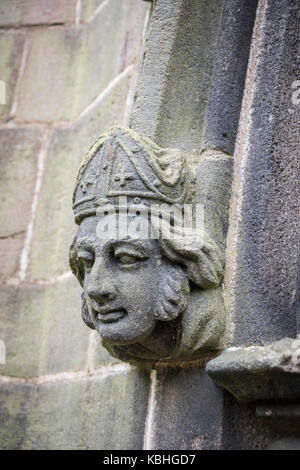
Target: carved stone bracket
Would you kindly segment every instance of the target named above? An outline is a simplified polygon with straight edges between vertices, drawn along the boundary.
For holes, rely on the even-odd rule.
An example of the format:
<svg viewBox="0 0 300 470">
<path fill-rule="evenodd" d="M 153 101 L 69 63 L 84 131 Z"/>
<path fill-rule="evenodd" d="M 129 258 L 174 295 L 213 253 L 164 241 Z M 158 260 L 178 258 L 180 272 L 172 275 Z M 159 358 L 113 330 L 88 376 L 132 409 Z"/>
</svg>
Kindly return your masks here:
<svg viewBox="0 0 300 470">
<path fill-rule="evenodd" d="M 298 437 L 300 432 L 300 339 L 286 338 L 263 347 L 255 346 L 243 348 L 230 348 L 207 364 L 206 370 L 215 383 L 229 392 L 241 403 L 249 403 L 254 402 L 256 406 L 256 416 L 261 419 L 283 437 L 271 444 L 270 449 L 300 449 L 300 441 Z"/>
<path fill-rule="evenodd" d="M 196 159 L 190 159 L 178 149 L 162 148 L 144 136 L 126 128 L 118 126 L 111 129 L 97 139 L 85 157 L 79 171 L 74 192 L 73 209 L 79 229 L 70 249 L 70 266 L 83 288 L 82 316 L 87 326 L 97 330 L 105 347 L 115 356 L 123 360 L 134 361 L 151 361 L 159 359 L 192 358 L 208 351 L 217 351 L 222 348 L 225 329 L 225 311 L 221 287 L 224 271 L 228 205 L 231 183 L 232 158 L 220 151 L 211 150 L 204 152 Z"/>
<path fill-rule="evenodd" d="M 254 346 L 243 348 L 230 348 L 219 356 L 208 363 L 206 369 L 211 378 L 220 386 L 232 393 L 238 401 L 247 402 L 267 401 L 271 403 L 298 401 L 300 400 L 300 339 L 285 338 L 281 340 L 265 346 Z"/>
</svg>

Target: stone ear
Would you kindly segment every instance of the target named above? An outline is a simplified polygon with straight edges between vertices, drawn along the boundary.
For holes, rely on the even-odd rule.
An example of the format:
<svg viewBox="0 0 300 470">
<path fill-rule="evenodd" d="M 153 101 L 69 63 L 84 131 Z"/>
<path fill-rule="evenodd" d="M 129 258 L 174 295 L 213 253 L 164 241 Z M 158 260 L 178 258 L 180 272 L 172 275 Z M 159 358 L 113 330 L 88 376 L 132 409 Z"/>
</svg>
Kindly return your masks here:
<svg viewBox="0 0 300 470">
<path fill-rule="evenodd" d="M 95 329 L 95 327 L 91 319 L 88 308 L 85 295 L 84 292 L 81 295 L 82 302 L 81 313 L 82 318 L 84 322 L 89 328 L 94 329 Z"/>
</svg>

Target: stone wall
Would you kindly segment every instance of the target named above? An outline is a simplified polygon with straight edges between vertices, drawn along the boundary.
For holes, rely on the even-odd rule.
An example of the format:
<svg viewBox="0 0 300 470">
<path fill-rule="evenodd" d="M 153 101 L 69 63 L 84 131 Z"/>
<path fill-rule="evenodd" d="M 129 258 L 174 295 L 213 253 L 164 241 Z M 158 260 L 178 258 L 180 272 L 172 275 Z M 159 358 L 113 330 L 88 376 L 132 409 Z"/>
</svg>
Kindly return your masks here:
<svg viewBox="0 0 300 470">
<path fill-rule="evenodd" d="M 6 104 L 0 104 L 1 171 L 0 286 L 1 312 L 0 339 L 6 343 L 6 365 L 0 365 L 0 449 L 142 448 L 148 399 L 148 374 L 112 359 L 80 319 L 80 289 L 68 266 L 68 248 L 75 231 L 71 203 L 74 180 L 82 157 L 94 139 L 110 126 L 127 123 L 132 101 L 138 63 L 149 16 L 150 4 L 139 0 L 3 0 L 0 6 L 0 79 L 6 84 Z"/>
<path fill-rule="evenodd" d="M 146 135 L 162 146 L 175 146 L 186 152 L 193 161 L 201 162 L 205 152 L 222 152 L 224 161 L 234 165 L 226 257 L 226 272 L 223 287 L 227 310 L 227 348 L 264 345 L 287 336 L 294 338 L 299 334 L 299 159 L 297 155 L 299 103 L 299 71 L 297 59 L 299 35 L 299 6 L 297 0 L 164 0 L 149 2 L 140 0 L 27 0 L 2 0 L 0 8 L 0 78 L 6 85 L 6 105 L 0 105 L 1 161 L 0 295 L 1 307 L 0 339 L 6 343 L 7 361 L 0 368 L 0 447 L 6 449 L 253 449 L 276 448 L 299 432 L 299 405 L 275 409 L 275 422 L 268 407 L 265 412 L 253 402 L 245 405 L 217 386 L 206 372 L 205 366 L 216 352 L 206 352 L 199 360 L 156 362 L 150 372 L 112 359 L 102 347 L 95 332 L 90 333 L 80 318 L 80 289 L 68 268 L 68 248 L 75 231 L 71 209 L 71 195 L 76 173 L 83 154 L 96 136 L 115 123 L 129 125 L 134 130 Z M 244 387 L 251 390 L 252 378 L 247 376 Z M 224 184 L 221 171 L 216 177 L 216 184 Z M 299 377 L 299 360 L 294 375 Z"/>
</svg>

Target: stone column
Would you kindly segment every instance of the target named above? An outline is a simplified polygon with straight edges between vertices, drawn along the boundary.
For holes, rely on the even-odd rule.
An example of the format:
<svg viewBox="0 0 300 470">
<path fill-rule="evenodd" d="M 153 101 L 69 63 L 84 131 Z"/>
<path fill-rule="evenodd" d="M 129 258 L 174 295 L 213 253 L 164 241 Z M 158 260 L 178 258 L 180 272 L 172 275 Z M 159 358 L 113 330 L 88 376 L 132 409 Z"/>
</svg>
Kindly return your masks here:
<svg viewBox="0 0 300 470">
<path fill-rule="evenodd" d="M 268 446 L 273 449 L 299 449 L 299 422 L 300 379 L 299 368 L 300 341 L 296 337 L 299 327 L 299 289 L 297 285 L 297 273 L 299 269 L 299 247 L 300 229 L 299 206 L 300 191 L 299 180 L 300 169 L 299 154 L 299 65 L 298 54 L 299 32 L 299 3 L 293 0 L 278 2 L 271 0 L 261 0 L 258 7 L 253 37 L 235 154 L 235 168 L 232 195 L 227 253 L 226 298 L 231 324 L 228 345 L 233 347 L 209 364 L 207 370 L 216 381 L 228 390 L 240 401 L 249 404 L 238 406 L 227 394 L 228 424 L 225 437 L 230 447 L 235 440 L 237 446 Z M 261 440 L 256 436 L 256 442 L 245 432 L 246 426 L 261 433 Z M 231 431 L 235 422 L 239 423 L 235 437 Z"/>
<path fill-rule="evenodd" d="M 296 1 L 285 0 L 280 3 L 268 0 L 260 2 L 253 41 L 237 144 L 235 152 L 235 171 L 227 256 L 227 306 L 233 325 L 231 345 L 264 344 L 284 337 L 296 335 L 296 288 L 300 229 L 299 206 L 299 176 L 300 164 L 297 152 L 299 141 L 297 122 L 299 118 L 299 106 L 296 89 L 299 72 L 297 57 L 297 46 L 299 26 L 299 9 Z"/>
<path fill-rule="evenodd" d="M 190 158 L 200 162 L 207 152 L 221 151 L 223 156 L 223 171 L 213 173 L 214 184 L 221 185 L 231 159 L 231 154 L 234 148 L 256 6 L 256 1 L 238 1 L 234 0 L 209 2 L 196 0 L 158 0 L 154 10 L 140 74 L 130 126 L 135 130 L 146 135 L 159 145 L 179 148 L 187 152 Z M 224 415 L 223 393 L 215 386 L 205 371 L 206 358 L 188 363 L 156 364 L 151 374 L 152 383 L 150 392 L 145 444 L 146 449 L 221 449 Z M 205 163 L 201 175 L 205 179 Z"/>
</svg>

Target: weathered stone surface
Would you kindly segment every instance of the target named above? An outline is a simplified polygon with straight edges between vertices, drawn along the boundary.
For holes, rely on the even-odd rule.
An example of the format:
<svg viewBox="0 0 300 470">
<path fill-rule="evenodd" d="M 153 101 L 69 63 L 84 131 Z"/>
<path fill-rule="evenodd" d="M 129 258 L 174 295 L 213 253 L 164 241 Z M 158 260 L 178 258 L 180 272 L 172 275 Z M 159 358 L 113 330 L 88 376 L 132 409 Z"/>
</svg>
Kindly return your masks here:
<svg viewBox="0 0 300 470">
<path fill-rule="evenodd" d="M 281 340 L 263 347 L 253 346 L 246 348 L 230 348 L 219 356 L 208 363 L 206 370 L 215 382 L 226 389 L 234 395 L 237 400 L 244 402 L 251 401 L 264 400 L 268 402 L 284 401 L 299 401 L 300 397 L 300 339 L 285 338 Z"/>
<path fill-rule="evenodd" d="M 268 448 L 267 450 L 275 450 L 279 451 L 286 450 L 300 450 L 300 441 L 298 438 L 292 437 L 288 437 L 290 438 L 285 438 L 274 441 Z"/>
<path fill-rule="evenodd" d="M 13 275 L 17 270 L 19 266 L 19 260 L 22 249 L 24 243 L 25 233 L 21 233 L 21 234 L 10 237 L 4 238 L 0 238 L 0 282 L 7 278 Z"/>
<path fill-rule="evenodd" d="M 217 148 L 229 153 L 233 153 L 242 98 L 253 24 L 254 23 L 257 0 L 233 0 L 209 2 L 200 0 L 178 0 L 171 2 L 163 0 L 157 3 L 153 14 L 147 46 L 138 87 L 132 123 L 133 129 L 144 133 L 161 145 L 178 147 L 196 151 L 202 148 Z"/>
<path fill-rule="evenodd" d="M 272 429 L 277 434 L 276 437 L 271 440 L 271 445 L 268 446 L 268 449 L 273 448 L 274 441 L 279 438 L 283 441 L 289 442 L 290 440 L 297 439 L 299 443 L 300 427 L 300 407 L 299 402 L 267 402 L 257 403 L 255 413 L 260 422 Z"/>
<path fill-rule="evenodd" d="M 257 0 L 226 0 L 224 4 L 218 31 L 218 38 L 215 50 L 213 70 L 205 120 L 205 126 L 202 145 L 206 148 L 218 148 L 226 152 L 233 153 L 234 149 L 245 80 L 253 26 L 255 18 L 257 4 Z"/>
<path fill-rule="evenodd" d="M 48 154 L 48 159 L 46 164 L 45 175 L 37 217 L 31 255 L 31 261 L 29 267 L 29 277 L 36 279 L 46 279 L 69 270 L 68 253 L 69 247 L 75 233 L 75 225 L 73 221 L 72 206 L 72 197 L 74 181 L 81 161 L 86 150 L 97 136 L 108 126 L 120 122 L 123 118 L 125 105 L 131 79 L 127 75 L 115 86 L 99 105 L 95 106 L 89 113 L 82 118 L 71 129 L 58 129 L 54 131 Z M 42 260 L 47 259 L 47 264 Z"/>
<path fill-rule="evenodd" d="M 224 251 L 226 245 L 226 241 L 229 223 L 228 219 L 233 169 L 233 158 L 229 155 L 217 150 L 210 150 L 202 153 L 196 166 L 195 187 L 195 199 L 198 204 L 202 204 L 204 209 L 204 224 L 205 228 Z"/>
<path fill-rule="evenodd" d="M 84 22 L 90 21 L 97 9 L 104 1 L 105 0 L 82 0 L 81 5 L 81 21 Z"/>
<path fill-rule="evenodd" d="M 7 287 L 1 289 L 2 319 L 0 329 L 0 338 L 6 343 L 6 365 L 0 366 L 0 372 L 5 375 L 24 377 L 29 377 L 66 371 L 84 369 L 87 365 L 87 353 L 89 337 L 89 333 L 82 323 L 80 316 L 80 291 L 75 281 L 71 278 L 48 286 L 38 286 L 25 288 Z"/>
<path fill-rule="evenodd" d="M 0 103 L 0 122 L 6 121 L 9 118 L 12 104 L 14 91 L 17 79 L 22 56 L 24 43 L 24 34 L 14 34 L 7 32 L 0 34 L 0 80 L 5 83 L 5 97 L 6 103 L 4 104 Z"/>
<path fill-rule="evenodd" d="M 72 381 L 62 381 L 28 386 L 12 384 L 0 384 L 0 418 L 1 422 L 0 439 L 0 448 L 5 449 L 88 449 L 115 450 L 142 449 L 147 408 L 148 388 L 148 375 L 141 371 L 134 370 L 127 373 L 123 372 L 108 376 L 92 376 L 88 378 Z"/>
<path fill-rule="evenodd" d="M 222 430 L 223 404 L 222 393 L 205 373 L 204 369 L 197 366 L 158 369 L 154 411 L 150 442 L 151 449 L 198 450 L 215 450 L 221 448 Z"/>
<path fill-rule="evenodd" d="M 227 450 L 265 450 L 276 438 L 277 440 L 280 435 L 263 420 L 255 415 L 255 404 L 247 403 L 247 405 L 237 402 L 235 398 L 226 391 L 224 391 L 223 426 L 222 449 Z"/>
<path fill-rule="evenodd" d="M 31 389 L 29 386 L 21 384 L 14 385 L 12 384 L 0 383 L 0 417 L 1 422 L 0 433 L 0 449 L 4 450 L 21 449 L 25 437 L 27 421 L 27 414 L 30 408 L 30 400 L 29 400 Z"/>
<path fill-rule="evenodd" d="M 145 5 L 141 2 L 134 0 L 127 0 L 123 2 L 109 2 L 96 17 L 94 21 L 79 28 L 54 28 L 36 31 L 33 35 L 29 50 L 27 63 L 20 89 L 20 96 L 17 111 L 17 117 L 22 119 L 48 121 L 73 119 L 78 116 L 88 104 L 100 94 L 109 83 L 133 61 L 140 47 L 140 37 L 144 19 Z M 128 39 L 132 34 L 134 39 L 130 42 L 131 48 L 127 51 Z"/>
<path fill-rule="evenodd" d="M 300 335 L 300 252 L 299 250 L 298 263 L 298 272 L 296 290 L 296 318 L 297 334 Z"/>
<path fill-rule="evenodd" d="M 2 0 L 0 6 L 0 26 L 32 25 L 43 24 L 56 24 L 70 22 L 74 22 L 76 13 L 76 0 L 50 0 L 28 0 L 25 1 L 21 0 Z"/>
<path fill-rule="evenodd" d="M 126 368 L 98 376 L 72 382 L 73 373 L 63 382 L 56 382 L 58 372 L 71 372 L 87 368 L 90 331 L 84 326 L 80 317 L 80 289 L 75 280 L 66 278 L 58 282 L 28 286 L 3 288 L 0 293 L 1 311 L 0 340 L 5 339 L 7 347 L 7 365 L 0 367 L 0 375 L 29 377 L 44 376 L 34 381 L 43 384 L 26 385 L 17 379 L 12 383 L 4 383 L 6 379 L 0 379 L 0 447 L 4 449 L 55 448 L 135 449 L 142 448 L 148 401 L 148 374 L 136 371 L 126 374 Z M 32 39 L 20 92 L 21 103 L 18 114 L 20 119 L 50 120 L 75 118 L 120 73 L 137 58 L 147 4 L 139 1 L 112 1 L 106 2 L 102 11 L 91 23 L 75 28 L 31 28 Z M 30 274 L 43 278 L 58 274 L 67 269 L 68 247 L 72 237 L 71 213 L 73 181 L 83 154 L 94 138 L 108 126 L 123 122 L 126 101 L 131 77 L 127 75 L 112 87 L 99 103 L 70 128 L 54 130 L 41 189 L 41 202 L 37 219 L 32 247 L 38 249 L 39 236 L 45 236 L 47 241 L 38 252 L 41 258 L 30 266 Z M 23 141 L 16 138 L 16 130 L 9 134 L 12 143 L 4 147 L 5 139 L 1 139 L 4 149 L 2 161 L 1 185 L 6 193 L 10 182 L 4 163 L 10 164 L 12 187 L 22 193 L 22 201 L 25 207 L 28 196 L 30 210 L 32 192 L 27 181 L 27 170 L 22 169 L 24 157 L 30 155 L 34 170 L 33 184 L 36 177 L 36 164 L 37 150 L 22 150 Z M 70 21 L 75 19 L 66 13 L 69 2 L 60 2 L 62 8 L 47 12 L 31 11 L 35 16 L 30 18 L 24 13 L 33 1 L 22 2 L 22 18 L 13 10 L 16 2 L 9 2 L 15 21 L 21 24 Z M 15 209 L 12 197 L 6 205 L 1 202 L 0 215 L 10 229 L 0 234 L 0 245 L 9 239 L 1 239 L 2 235 L 21 233 L 14 238 L 23 236 L 28 223 L 26 210 L 12 220 Z M 97 346 L 94 357 L 94 366 L 117 362 Z M 39 148 L 40 140 L 38 133 L 30 135 L 31 146 Z M 14 141 L 18 150 L 14 169 L 10 163 Z M 69 238 L 62 247 L 57 239 Z M 5 274 L 15 269 L 5 264 Z M 55 1 L 47 0 L 47 5 L 54 6 Z M 14 86 L 13 80 L 3 77 Z M 97 2 L 88 2 L 95 8 Z M 44 229 L 38 225 L 46 222 Z M 12 266 L 16 260 L 11 256 Z M 87 2 L 83 1 L 83 12 Z M 18 247 L 14 247 L 16 258 Z M 39 7 L 45 3 L 39 0 Z M 62 16 L 54 18 L 53 13 Z M 66 212 L 60 215 L 60 208 Z M 68 220 L 67 209 L 71 216 Z"/>
<path fill-rule="evenodd" d="M 299 133 L 298 124 L 300 107 L 293 102 L 293 83 L 299 76 L 298 45 L 298 2 L 294 0 L 283 0 L 274 7 L 274 3 L 267 1 L 260 7 L 253 51 L 241 120 L 238 143 L 235 153 L 235 172 L 231 213 L 230 233 L 228 238 L 227 285 L 227 307 L 235 325 L 232 342 L 233 345 L 263 344 L 288 336 L 293 338 L 296 334 L 296 283 L 298 264 L 297 258 L 298 254 L 300 227 L 299 206 L 300 193 L 299 184 L 300 162 L 298 152 Z"/>
<path fill-rule="evenodd" d="M 212 72 L 214 50 L 223 1 L 210 2 L 195 0 L 175 0 L 171 3 L 167 0 L 158 1 L 153 14 L 148 40 L 146 47 L 147 53 L 144 58 L 132 120 L 132 128 L 138 132 L 143 133 L 162 146 L 176 147 L 190 150 L 198 150 L 201 146 L 201 138 L 205 117 L 206 107 L 209 91 L 208 83 Z"/>
<path fill-rule="evenodd" d="M 25 129 L 4 129 L 0 130 L 1 148 L 1 163 L 0 184 L 1 188 L 0 197 L 0 218 L 1 222 L 0 237 L 5 237 L 18 234 L 26 230 L 30 215 L 34 187 L 36 178 L 37 168 L 37 156 L 41 143 L 41 133 L 39 130 Z"/>
<path fill-rule="evenodd" d="M 120 363 L 121 361 L 110 354 L 109 353 L 106 348 L 104 348 L 101 342 L 101 339 L 96 331 L 92 332 L 94 345 L 93 350 L 93 367 L 96 368 L 101 367 L 104 365 Z"/>
</svg>

